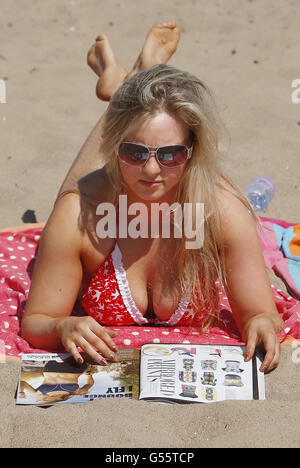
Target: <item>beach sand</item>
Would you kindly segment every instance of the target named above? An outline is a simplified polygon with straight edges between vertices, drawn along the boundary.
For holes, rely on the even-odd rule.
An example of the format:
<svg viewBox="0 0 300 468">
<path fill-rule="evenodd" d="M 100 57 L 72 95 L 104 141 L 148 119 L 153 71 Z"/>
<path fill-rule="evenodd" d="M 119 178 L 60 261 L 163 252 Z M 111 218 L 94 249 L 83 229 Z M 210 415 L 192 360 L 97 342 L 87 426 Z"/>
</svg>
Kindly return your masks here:
<svg viewBox="0 0 300 468">
<path fill-rule="evenodd" d="M 95 98 L 96 77 L 86 64 L 86 54 L 98 33 L 107 33 L 116 55 L 128 70 L 133 65 L 148 30 L 155 22 L 176 21 L 181 31 L 181 40 L 177 51 L 169 63 L 198 75 L 214 91 L 220 112 L 230 134 L 230 140 L 224 143 L 224 164 L 233 179 L 243 191 L 256 175 L 268 175 L 276 182 L 276 193 L 265 215 L 299 223 L 300 167 L 299 160 L 300 104 L 293 104 L 291 82 L 299 77 L 299 25 L 300 3 L 293 0 L 248 0 L 205 1 L 201 0 L 158 0 L 134 2 L 130 0 L 22 0 L 22 7 L 8 0 L 0 0 L 0 78 L 6 84 L 6 104 L 0 103 L 0 170 L 1 204 L 0 228 L 22 224 L 22 217 L 27 210 L 32 210 L 40 223 L 50 215 L 54 199 L 68 169 L 84 141 L 107 105 Z M 292 363 L 290 346 L 285 345 L 280 368 L 266 377 L 267 402 L 230 402 L 207 405 L 165 406 L 133 401 L 102 401 L 76 406 L 68 405 L 46 409 L 15 407 L 14 397 L 18 376 L 19 363 L 0 364 L 1 447 L 7 447 L 80 447 L 261 447 L 295 447 L 300 445 L 299 365 Z M 271 273 L 271 282 L 284 289 L 283 283 Z"/>
<path fill-rule="evenodd" d="M 102 400 L 88 403 L 54 406 L 46 408 L 15 406 L 14 395 L 18 379 L 19 367 L 17 363 L 2 364 L 0 368 L 1 381 L 0 386 L 1 425 L 0 432 L 0 447 L 57 447 L 154 448 L 257 447 L 300 447 L 299 428 L 300 413 L 299 394 L 300 378 L 299 365 L 293 363 L 291 346 L 284 345 L 280 367 L 266 376 L 267 401 L 250 401 L 221 402 L 208 404 L 172 405 L 163 405 L 149 402 L 130 400 Z"/>
</svg>

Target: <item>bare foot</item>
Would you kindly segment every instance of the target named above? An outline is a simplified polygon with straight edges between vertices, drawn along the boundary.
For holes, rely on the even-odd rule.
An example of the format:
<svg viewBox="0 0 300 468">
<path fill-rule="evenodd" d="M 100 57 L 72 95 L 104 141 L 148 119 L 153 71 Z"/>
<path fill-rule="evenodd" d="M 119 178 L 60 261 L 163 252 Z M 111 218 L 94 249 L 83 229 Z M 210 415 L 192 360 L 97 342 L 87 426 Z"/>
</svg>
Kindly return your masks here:
<svg viewBox="0 0 300 468">
<path fill-rule="evenodd" d="M 139 71 L 147 69 L 157 64 L 167 63 L 176 50 L 180 36 L 180 32 L 175 22 L 168 22 L 155 25 L 152 27 L 147 36 L 142 50 L 131 72 L 129 73 L 127 79 Z"/>
<path fill-rule="evenodd" d="M 112 95 L 125 79 L 129 78 L 138 72 L 149 68 L 156 64 L 167 63 L 176 50 L 180 37 L 180 33 L 175 22 L 168 22 L 155 25 L 151 28 L 144 43 L 143 48 L 137 60 L 130 73 L 125 70 L 116 59 L 110 46 L 108 39 L 105 35 L 99 35 L 96 39 L 96 43 L 89 49 L 87 60 L 89 65 L 99 77 L 95 92 L 100 100 L 109 101 Z"/>
<path fill-rule="evenodd" d="M 98 98 L 105 101 L 109 101 L 112 95 L 115 91 L 122 83 L 127 75 L 126 71 L 116 59 L 110 46 L 108 39 L 105 35 L 100 35 L 96 38 L 96 42 L 90 49 L 87 56 L 87 61 L 89 65 L 99 77 L 96 88 L 96 93 Z"/>
</svg>

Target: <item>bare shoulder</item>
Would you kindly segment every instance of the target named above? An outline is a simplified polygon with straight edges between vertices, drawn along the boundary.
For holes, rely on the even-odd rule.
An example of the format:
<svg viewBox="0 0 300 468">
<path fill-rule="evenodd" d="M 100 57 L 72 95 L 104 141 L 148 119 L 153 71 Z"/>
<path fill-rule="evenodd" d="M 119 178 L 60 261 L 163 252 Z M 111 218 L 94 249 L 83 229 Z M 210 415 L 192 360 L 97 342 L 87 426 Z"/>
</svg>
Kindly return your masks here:
<svg viewBox="0 0 300 468">
<path fill-rule="evenodd" d="M 56 202 L 48 221 L 47 225 L 54 221 L 58 222 L 64 220 L 68 221 L 73 227 L 78 221 L 81 210 L 80 195 L 76 193 L 67 193 Z"/>
<path fill-rule="evenodd" d="M 54 207 L 52 214 L 63 214 L 64 211 L 68 210 L 70 211 L 70 215 L 74 216 L 74 214 L 79 215 L 80 211 L 80 195 L 77 193 L 67 193 L 57 201 Z"/>
<path fill-rule="evenodd" d="M 221 216 L 225 242 L 230 245 L 236 242 L 246 241 L 247 238 L 256 236 L 257 232 L 256 222 L 255 218 L 249 208 L 234 194 L 229 191 L 222 188 L 217 188 L 217 200 Z"/>
<path fill-rule="evenodd" d="M 66 194 L 57 201 L 43 231 L 41 242 L 43 243 L 43 239 L 51 240 L 51 243 L 57 247 L 59 245 L 63 247 L 69 245 L 75 246 L 80 249 L 83 237 L 80 228 L 80 222 L 81 210 L 80 195 L 73 193 Z"/>
<path fill-rule="evenodd" d="M 234 194 L 230 191 L 222 188 L 217 188 L 217 201 L 222 214 L 226 217 L 231 216 L 242 216 L 250 213 L 249 210 L 241 200 Z"/>
</svg>

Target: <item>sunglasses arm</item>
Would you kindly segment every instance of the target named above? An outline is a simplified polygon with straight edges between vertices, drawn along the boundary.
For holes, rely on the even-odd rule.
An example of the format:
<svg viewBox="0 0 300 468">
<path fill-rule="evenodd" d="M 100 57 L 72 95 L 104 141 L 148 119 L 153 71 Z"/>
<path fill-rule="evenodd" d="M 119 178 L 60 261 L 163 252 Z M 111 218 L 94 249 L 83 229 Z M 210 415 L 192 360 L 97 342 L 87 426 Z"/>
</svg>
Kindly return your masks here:
<svg viewBox="0 0 300 468">
<path fill-rule="evenodd" d="M 188 147 L 188 155 L 187 159 L 190 159 L 191 158 L 194 146 L 193 144 L 189 149 Z"/>
</svg>

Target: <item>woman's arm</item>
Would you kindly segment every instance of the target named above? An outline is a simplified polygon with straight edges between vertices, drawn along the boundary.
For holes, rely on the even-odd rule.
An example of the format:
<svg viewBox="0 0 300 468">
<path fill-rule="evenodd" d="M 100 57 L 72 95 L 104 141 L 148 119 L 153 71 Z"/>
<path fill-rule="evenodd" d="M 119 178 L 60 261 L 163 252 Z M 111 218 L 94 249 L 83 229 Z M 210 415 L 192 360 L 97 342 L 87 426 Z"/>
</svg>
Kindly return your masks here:
<svg viewBox="0 0 300 468">
<path fill-rule="evenodd" d="M 41 239 L 28 299 L 21 329 L 22 337 L 38 348 L 45 348 L 58 349 L 63 347 L 73 355 L 76 360 L 81 361 L 81 357 L 77 349 L 78 345 L 93 359 L 100 363 L 101 359 L 93 347 L 99 349 L 105 356 L 110 357 L 115 346 L 112 338 L 117 334 L 102 327 L 91 317 L 70 317 L 82 282 L 83 272 L 81 259 L 82 249 L 82 234 L 79 229 L 78 222 L 80 211 L 80 203 L 79 196 L 74 194 L 68 194 L 58 201 L 44 229 Z"/>
<path fill-rule="evenodd" d="M 222 207 L 223 216 L 224 238 L 226 249 L 225 259 L 227 279 L 228 283 L 226 288 L 226 292 L 238 327 L 247 343 L 246 351 L 249 359 L 251 359 L 258 344 L 264 344 L 266 355 L 261 367 L 262 372 L 278 366 L 280 355 L 280 346 L 276 334 L 281 330 L 283 323 L 279 315 L 274 301 L 270 282 L 266 268 L 255 221 L 243 203 L 231 194 L 223 192 L 220 199 Z"/>
</svg>

